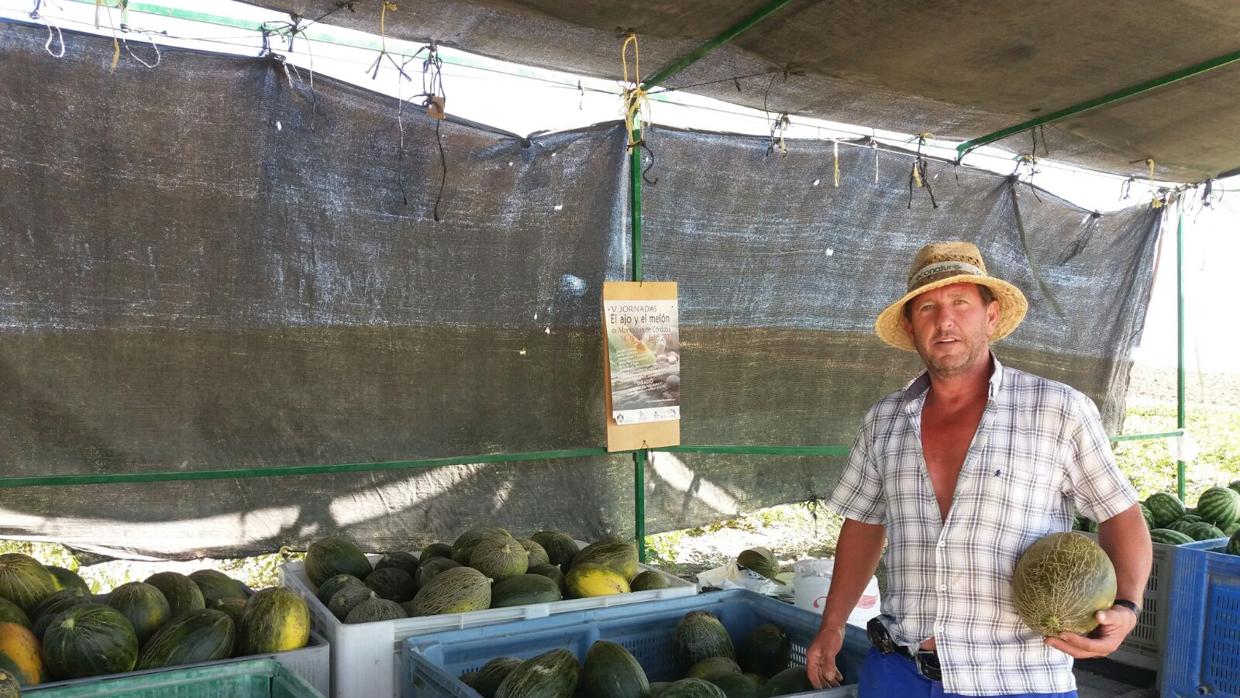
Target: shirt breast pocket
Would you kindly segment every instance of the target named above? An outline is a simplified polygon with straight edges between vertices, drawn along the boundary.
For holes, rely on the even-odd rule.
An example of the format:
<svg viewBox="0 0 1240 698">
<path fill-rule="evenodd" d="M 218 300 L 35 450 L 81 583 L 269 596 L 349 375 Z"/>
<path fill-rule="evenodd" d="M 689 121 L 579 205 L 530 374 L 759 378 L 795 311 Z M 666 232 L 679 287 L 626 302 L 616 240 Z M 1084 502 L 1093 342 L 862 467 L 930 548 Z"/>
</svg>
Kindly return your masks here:
<svg viewBox="0 0 1240 698">
<path fill-rule="evenodd" d="M 999 504 L 1009 512 L 1009 516 L 1027 519 L 1031 513 L 1043 515 L 1055 507 L 1058 489 L 1058 479 L 1052 469 L 1045 466 L 1039 467 L 1035 464 L 1008 465 L 994 465 L 986 476 L 995 484 L 987 490 L 995 493 L 1001 500 Z"/>
</svg>

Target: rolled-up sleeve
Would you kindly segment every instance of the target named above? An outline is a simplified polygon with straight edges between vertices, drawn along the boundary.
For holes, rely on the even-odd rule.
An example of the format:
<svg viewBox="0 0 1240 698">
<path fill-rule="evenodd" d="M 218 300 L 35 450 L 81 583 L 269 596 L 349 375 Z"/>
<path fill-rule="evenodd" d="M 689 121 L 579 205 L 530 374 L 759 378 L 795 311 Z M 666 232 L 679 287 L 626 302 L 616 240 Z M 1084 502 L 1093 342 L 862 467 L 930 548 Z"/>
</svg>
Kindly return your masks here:
<svg viewBox="0 0 1240 698">
<path fill-rule="evenodd" d="M 1093 402 L 1084 394 L 1074 393 L 1069 404 L 1068 421 L 1066 426 L 1067 472 L 1071 495 L 1078 512 L 1096 521 L 1105 521 L 1129 508 L 1138 501 L 1137 493 L 1127 478 L 1118 467 L 1098 411 Z"/>
<path fill-rule="evenodd" d="M 844 517 L 869 524 L 881 525 L 885 523 L 886 508 L 881 475 L 874 453 L 872 428 L 875 411 L 871 410 L 853 442 L 846 467 L 842 477 L 827 503 L 827 507 Z"/>
</svg>

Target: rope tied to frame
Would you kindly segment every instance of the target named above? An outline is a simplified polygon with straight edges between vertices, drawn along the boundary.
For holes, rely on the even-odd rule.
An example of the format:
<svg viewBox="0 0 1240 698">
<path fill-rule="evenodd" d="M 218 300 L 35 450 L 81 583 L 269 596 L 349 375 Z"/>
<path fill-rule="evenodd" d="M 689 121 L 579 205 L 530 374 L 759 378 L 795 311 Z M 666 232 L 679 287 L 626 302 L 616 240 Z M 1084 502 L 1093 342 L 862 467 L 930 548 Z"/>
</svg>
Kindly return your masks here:
<svg viewBox="0 0 1240 698">
<path fill-rule="evenodd" d="M 644 138 L 634 141 L 635 122 L 638 118 L 643 127 L 651 123 L 648 93 L 642 86 L 640 72 L 640 52 L 637 35 L 630 30 L 625 36 L 621 51 L 622 73 L 624 85 L 623 103 L 628 149 L 644 146 Z M 632 49 L 634 62 L 633 77 L 630 81 L 628 57 L 630 45 Z"/>
<path fill-rule="evenodd" d="M 909 197 L 908 208 L 911 209 L 914 188 L 926 188 L 934 209 L 938 208 L 928 175 L 928 161 L 921 150 L 928 139 L 933 138 L 933 133 L 923 132 L 917 136 L 917 145 L 916 156 L 908 179 Z"/>
<path fill-rule="evenodd" d="M 778 115 L 772 123 L 769 141 L 765 156 L 768 157 L 777 150 L 780 152 L 781 157 L 786 157 L 788 150 L 785 140 L 785 132 L 791 126 L 790 117 L 786 111 Z"/>
</svg>

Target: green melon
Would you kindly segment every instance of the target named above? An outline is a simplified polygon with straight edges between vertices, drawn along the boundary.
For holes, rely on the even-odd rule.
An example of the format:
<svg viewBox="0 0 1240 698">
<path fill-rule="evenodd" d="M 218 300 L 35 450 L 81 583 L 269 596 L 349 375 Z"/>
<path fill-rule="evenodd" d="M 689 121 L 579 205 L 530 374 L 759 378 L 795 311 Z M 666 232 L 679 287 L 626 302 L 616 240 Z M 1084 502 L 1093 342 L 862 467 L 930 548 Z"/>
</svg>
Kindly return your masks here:
<svg viewBox="0 0 1240 698">
<path fill-rule="evenodd" d="M 91 596 L 83 594 L 79 589 L 63 589 L 47 597 L 32 610 L 31 616 L 33 620 L 31 627 L 32 632 L 42 641 L 47 628 L 57 615 L 73 607 L 91 602 Z"/>
<path fill-rule="evenodd" d="M 480 669 L 475 673 L 469 685 L 484 698 L 494 698 L 499 686 L 507 676 L 522 663 L 521 659 L 513 657 L 499 657 L 490 660 Z"/>
<path fill-rule="evenodd" d="M 159 589 L 169 603 L 173 619 L 205 608 L 205 598 L 199 586 L 187 576 L 179 573 L 166 571 L 154 574 L 147 578 L 144 582 Z"/>
<path fill-rule="evenodd" d="M 531 539 L 526 538 L 516 539 L 526 551 L 528 558 L 528 566 L 532 567 L 545 564 L 550 564 L 549 556 L 546 550 L 539 544 Z"/>
<path fill-rule="evenodd" d="M 506 607 L 555 602 L 563 598 L 560 588 L 554 580 L 540 574 L 524 574 L 508 578 L 494 583 L 491 592 L 491 608 Z"/>
<path fill-rule="evenodd" d="M 550 530 L 535 533 L 530 538 L 544 548 L 548 555 L 550 564 L 559 565 L 563 572 L 567 572 L 580 548 L 572 537 L 565 533 L 558 531 Z"/>
<path fill-rule="evenodd" d="M 363 585 L 350 585 L 341 588 L 332 596 L 327 605 L 329 611 L 338 619 L 343 622 L 353 608 L 364 601 L 378 596 L 372 590 Z"/>
<path fill-rule="evenodd" d="M 360 579 L 352 575 L 341 573 L 333 576 L 318 586 L 316 593 L 316 598 L 326 606 L 337 591 L 347 585 L 352 585 L 365 586 L 364 582 Z"/>
<path fill-rule="evenodd" d="M 692 611 L 681 618 L 676 627 L 675 654 L 678 666 L 685 672 L 702 660 L 713 657 L 724 657 L 735 660 L 736 654 L 732 641 L 725 627 L 716 617 L 705 611 Z"/>
<path fill-rule="evenodd" d="M 556 649 L 521 663 L 506 676 L 495 694 L 496 698 L 573 698 L 578 678 L 579 668 L 577 659 L 573 653 L 565 649 Z"/>
<path fill-rule="evenodd" d="M 1152 495 L 1144 502 L 1154 518 L 1155 528 L 1163 528 L 1186 513 L 1183 503 L 1172 493 L 1159 492 Z"/>
<path fill-rule="evenodd" d="M 777 626 L 769 623 L 757 626 L 746 638 L 737 653 L 739 663 L 743 671 L 758 674 L 765 677 L 771 677 L 787 668 L 791 660 L 791 642 L 787 634 Z"/>
<path fill-rule="evenodd" d="M 1062 632 L 1087 633 L 1097 627 L 1096 612 L 1112 607 L 1116 592 L 1115 570 L 1108 556 L 1092 539 L 1078 533 L 1051 533 L 1036 541 L 1018 558 L 1012 580 L 1013 603 L 1018 614 L 1030 627 L 1045 636 L 1056 636 Z"/>
<path fill-rule="evenodd" d="M 204 569 L 193 572 L 187 576 L 199 587 L 203 594 L 205 607 L 213 607 L 217 601 L 226 598 L 235 598 L 244 601 L 249 597 L 249 591 L 247 586 L 238 580 L 234 579 L 219 571 L 210 569 Z"/>
<path fill-rule="evenodd" d="M 1240 555 L 1240 528 L 1237 531 L 1232 533 L 1225 548 L 1226 552 L 1235 555 Z"/>
<path fill-rule="evenodd" d="M 479 541 L 472 549 L 469 560 L 469 565 L 491 579 L 498 581 L 515 576 L 525 574 L 528 569 L 528 553 L 516 539 L 493 536 Z"/>
<path fill-rule="evenodd" d="M 812 691 L 813 687 L 808 678 L 806 666 L 794 665 L 772 677 L 763 687 L 762 696 L 767 697 L 780 696 Z"/>
<path fill-rule="evenodd" d="M 727 698 L 761 698 L 762 692 L 762 684 L 758 683 L 750 674 L 722 674 L 708 680 L 723 691 Z"/>
<path fill-rule="evenodd" d="M 62 567 L 49 565 L 45 568 L 54 575 L 59 589 L 76 589 L 87 595 L 91 595 L 92 592 L 88 584 L 74 571 Z"/>
<path fill-rule="evenodd" d="M 630 583 L 630 589 L 634 592 L 655 590 L 671 588 L 674 584 L 671 577 L 657 570 L 647 570 L 638 574 Z"/>
<path fill-rule="evenodd" d="M 0 698 L 20 698 L 20 686 L 16 677 L 12 674 L 4 670 L 0 670 Z"/>
<path fill-rule="evenodd" d="M 1200 495 L 1196 509 L 1199 516 L 1206 522 L 1221 528 L 1236 522 L 1240 520 L 1240 494 L 1227 487 L 1210 487 Z"/>
<path fill-rule="evenodd" d="M 108 604 L 122 614 L 131 624 L 140 645 L 144 645 L 155 632 L 171 619 L 171 608 L 163 594 L 154 586 L 141 582 L 129 582 L 113 589 L 108 598 Z"/>
<path fill-rule="evenodd" d="M 4 597 L 0 597 L 0 623 L 15 623 L 23 626 L 29 628 L 32 622 L 26 612 L 18 606 Z"/>
<path fill-rule="evenodd" d="M 142 649 L 137 662 L 137 669 L 144 670 L 225 659 L 232 655 L 235 647 L 236 633 L 233 622 L 226 613 L 211 608 L 194 611 L 173 620 L 159 629 Z"/>
<path fill-rule="evenodd" d="M 40 651 L 39 641 L 27 627 L 16 623 L 0 622 L 0 669 L 13 674 L 21 685 L 36 685 L 44 681 L 45 673 Z"/>
<path fill-rule="evenodd" d="M 578 679 L 578 695 L 596 698 L 645 698 L 649 695 L 650 687 L 645 672 L 636 659 L 620 644 L 600 639 L 594 643 L 588 651 Z"/>
<path fill-rule="evenodd" d="M 452 543 L 452 559 L 462 565 L 468 565 L 474 548 L 481 541 L 488 538 L 495 538 L 512 539 L 511 535 L 504 528 L 484 527 L 466 530 Z"/>
<path fill-rule="evenodd" d="M 443 571 L 418 591 L 413 600 L 405 604 L 405 609 L 412 617 L 442 614 L 463 613 L 487 609 L 491 602 L 491 581 L 477 570 L 467 567 L 455 567 Z"/>
<path fill-rule="evenodd" d="M 704 680 L 695 678 L 686 678 L 673 683 L 659 694 L 659 698 L 728 698 L 722 689 L 714 684 Z"/>
<path fill-rule="evenodd" d="M 29 614 L 38 603 L 58 590 L 59 585 L 55 576 L 33 557 L 19 553 L 0 554 L 0 596 L 12 602 Z"/>
<path fill-rule="evenodd" d="M 64 680 L 124 672 L 134 669 L 138 654 L 138 641 L 130 622 L 111 606 L 89 603 L 72 607 L 56 615 L 44 634 L 41 649 L 41 655 L 48 672 L 54 679 Z"/>
<path fill-rule="evenodd" d="M 772 551 L 764 547 L 756 547 L 742 551 L 737 558 L 737 564 L 741 567 L 752 571 L 780 584 L 785 584 L 776 578 L 779 573 L 779 567 L 777 559 Z"/>
<path fill-rule="evenodd" d="M 342 536 L 332 536 L 315 541 L 309 546 L 304 562 L 304 570 L 316 588 L 334 575 L 344 573 L 363 579 L 371 573 L 372 567 L 362 550 L 349 538 Z"/>
<path fill-rule="evenodd" d="M 625 577 L 626 582 L 630 581 L 636 576 L 638 561 L 636 547 L 631 543 L 613 540 L 596 542 L 579 551 L 573 561 L 573 566 L 585 564 L 598 564 L 610 568 Z"/>
<path fill-rule="evenodd" d="M 446 558 L 451 559 L 452 555 L 452 549 L 451 545 L 445 543 L 438 542 L 427 545 L 421 552 L 419 558 L 419 562 L 424 562 L 434 558 Z"/>
<path fill-rule="evenodd" d="M 232 619 L 235 629 L 240 629 L 244 611 L 248 602 L 233 598 L 226 598 L 216 602 L 212 608 L 225 613 Z"/>
<path fill-rule="evenodd" d="M 709 657 L 698 662 L 686 672 L 686 678 L 700 678 L 708 681 L 717 676 L 728 674 L 738 674 L 742 673 L 741 667 L 734 660 L 727 657 Z"/>
<path fill-rule="evenodd" d="M 374 591 L 380 598 L 399 603 L 412 599 L 416 591 L 414 577 L 406 569 L 399 567 L 386 567 L 374 570 L 364 581 L 365 585 Z"/>
<path fill-rule="evenodd" d="M 1191 521 L 1183 519 L 1180 519 L 1168 525 L 1166 530 L 1170 530 L 1187 535 L 1191 538 L 1193 537 L 1189 530 L 1205 523 L 1201 521 Z"/>
<path fill-rule="evenodd" d="M 1150 534 L 1152 542 L 1157 544 L 1176 545 L 1176 546 L 1193 542 L 1192 538 L 1185 534 L 1180 532 L 1168 529 L 1159 528 L 1151 531 Z"/>
<path fill-rule="evenodd" d="M 305 646 L 309 639 L 311 620 L 307 604 L 295 591 L 281 587 L 271 587 L 256 592 L 246 603 L 240 624 L 236 629 L 236 652 L 242 655 L 275 653 L 299 649 Z"/>
<path fill-rule="evenodd" d="M 430 583 L 437 575 L 446 570 L 462 566 L 458 563 L 450 558 L 432 558 L 422 563 L 415 575 L 415 590 L 420 590 Z"/>
<path fill-rule="evenodd" d="M 1172 523 L 1197 523 L 1204 522 L 1204 518 L 1192 513 L 1186 513 Z"/>
<path fill-rule="evenodd" d="M 659 698 L 672 684 L 672 682 L 651 682 L 651 689 L 650 698 Z"/>
<path fill-rule="evenodd" d="M 565 592 L 565 579 L 564 574 L 559 566 L 552 564 L 547 564 L 529 568 L 529 574 L 536 574 L 547 577 L 556 583 L 562 594 Z"/>
<path fill-rule="evenodd" d="M 348 624 L 364 623 L 395 620 L 407 617 L 407 615 L 399 603 L 384 598 L 374 597 L 357 604 L 349 613 L 343 621 Z"/>
<path fill-rule="evenodd" d="M 390 568 L 398 568 L 404 570 L 411 578 L 416 572 L 420 562 L 418 557 L 408 552 L 392 552 L 384 555 L 375 563 L 375 570 Z"/>
</svg>

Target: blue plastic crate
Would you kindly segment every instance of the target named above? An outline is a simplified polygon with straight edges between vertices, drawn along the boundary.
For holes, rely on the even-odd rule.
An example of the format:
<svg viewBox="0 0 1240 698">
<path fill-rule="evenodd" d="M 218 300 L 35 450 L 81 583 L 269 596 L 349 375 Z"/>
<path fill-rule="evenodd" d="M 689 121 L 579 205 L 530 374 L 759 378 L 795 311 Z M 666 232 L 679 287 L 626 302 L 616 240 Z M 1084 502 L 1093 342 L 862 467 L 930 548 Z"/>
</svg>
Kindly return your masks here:
<svg viewBox="0 0 1240 698">
<path fill-rule="evenodd" d="M 1176 557 L 1169 629 L 1167 634 L 1162 675 L 1162 694 L 1165 698 L 1207 695 L 1240 698 L 1240 556 L 1226 554 L 1220 539 L 1181 545 Z"/>
<path fill-rule="evenodd" d="M 639 661 L 651 681 L 668 681 L 680 678 L 673 651 L 676 624 L 689 611 L 708 611 L 720 619 L 738 646 L 756 626 L 771 622 L 784 629 L 792 642 L 792 663 L 805 664 L 805 653 L 820 624 L 819 615 L 746 590 L 728 590 L 691 597 L 580 612 L 408 638 L 402 648 L 403 675 L 401 698 L 478 698 L 478 694 L 457 679 L 461 674 L 479 669 L 492 658 L 503 656 L 530 658 L 557 648 L 567 648 L 583 660 L 590 646 L 598 639 L 615 642 L 625 647 Z M 862 629 L 849 626 L 839 664 L 847 683 L 855 683 L 860 665 L 870 645 Z M 854 695 L 850 688 L 797 694 L 803 696 L 839 696 Z"/>
</svg>

